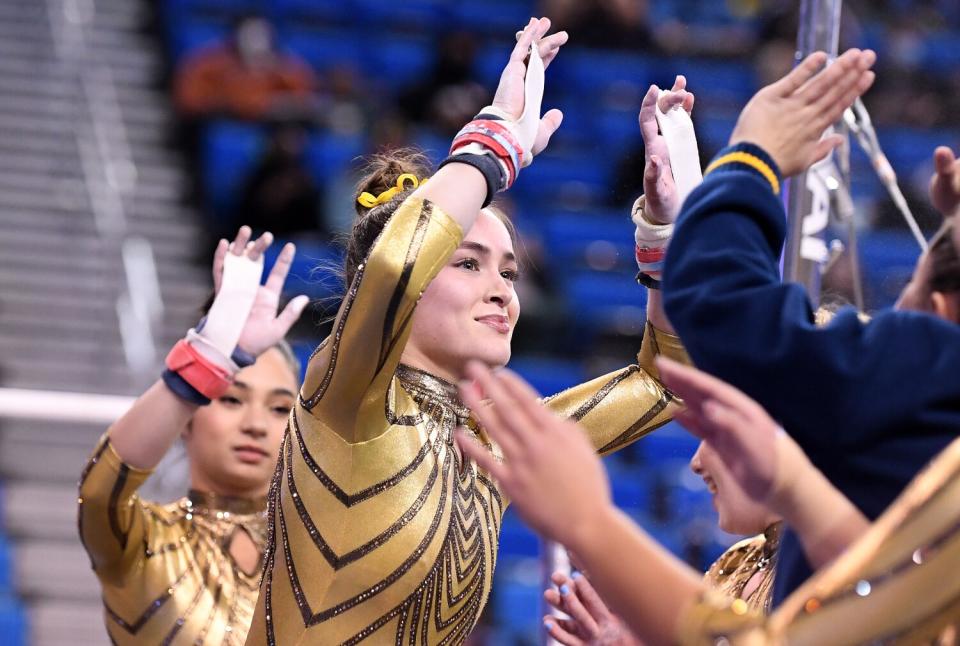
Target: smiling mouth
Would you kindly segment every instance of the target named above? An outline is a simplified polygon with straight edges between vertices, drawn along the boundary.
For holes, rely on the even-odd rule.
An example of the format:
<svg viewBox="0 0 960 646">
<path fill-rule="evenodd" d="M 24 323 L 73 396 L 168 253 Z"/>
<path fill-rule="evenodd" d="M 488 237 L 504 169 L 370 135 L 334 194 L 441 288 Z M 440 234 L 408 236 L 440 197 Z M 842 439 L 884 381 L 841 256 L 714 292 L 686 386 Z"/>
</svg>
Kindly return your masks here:
<svg viewBox="0 0 960 646">
<path fill-rule="evenodd" d="M 703 479 L 710 494 L 714 496 L 718 493 L 718 489 L 715 483 L 712 478 L 707 477 Z"/>
<path fill-rule="evenodd" d="M 496 315 L 486 316 L 475 319 L 479 323 L 486 325 L 501 334 L 508 334 L 510 331 L 510 324 L 508 319 L 506 316 Z"/>
</svg>

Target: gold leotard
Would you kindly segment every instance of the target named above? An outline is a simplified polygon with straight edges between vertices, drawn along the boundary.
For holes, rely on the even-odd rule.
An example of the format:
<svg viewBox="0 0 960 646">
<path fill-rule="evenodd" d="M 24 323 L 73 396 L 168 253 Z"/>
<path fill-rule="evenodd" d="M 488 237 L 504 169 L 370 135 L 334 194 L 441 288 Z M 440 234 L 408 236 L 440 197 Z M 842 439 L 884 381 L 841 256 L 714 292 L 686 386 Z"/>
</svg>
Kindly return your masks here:
<svg viewBox="0 0 960 646">
<path fill-rule="evenodd" d="M 79 487 L 78 530 L 101 586 L 107 632 L 114 644 L 158 644 L 235 645 L 244 644 L 257 597 L 260 572 L 244 572 L 230 554 L 229 546 L 237 531 L 245 531 L 262 552 L 266 541 L 266 501 L 223 498 L 191 491 L 189 497 L 164 506 L 141 500 L 135 493 L 151 473 L 128 466 L 120 459 L 105 434 L 82 474 Z"/>
<path fill-rule="evenodd" d="M 680 622 L 679 643 L 696 645 L 724 643 L 735 645 L 806 644 L 921 644 L 954 643 L 960 611 L 960 531 L 960 440 L 956 440 L 931 462 L 869 530 L 833 563 L 827 566 L 789 596 L 779 608 L 767 618 L 710 593 L 686 611 Z"/>
<path fill-rule="evenodd" d="M 393 215 L 354 280 L 334 322 L 334 330 L 313 355 L 299 401 L 292 412 L 270 501 L 271 536 L 261 593 L 248 643 L 269 645 L 382 643 L 399 644 L 459 644 L 468 636 L 487 601 L 495 564 L 501 518 L 507 501 L 488 476 L 471 462 L 463 462 L 452 444 L 456 426 L 469 426 L 482 441 L 490 443 L 458 399 L 454 385 L 400 363 L 417 300 L 463 239 L 460 227 L 432 203 L 409 199 Z M 608 453 L 633 441 L 671 419 L 675 399 L 653 378 L 653 357 L 658 351 L 681 359 L 684 355 L 677 339 L 648 327 L 637 364 L 568 390 L 548 400 L 550 407 L 581 422 L 599 451 Z"/>
</svg>

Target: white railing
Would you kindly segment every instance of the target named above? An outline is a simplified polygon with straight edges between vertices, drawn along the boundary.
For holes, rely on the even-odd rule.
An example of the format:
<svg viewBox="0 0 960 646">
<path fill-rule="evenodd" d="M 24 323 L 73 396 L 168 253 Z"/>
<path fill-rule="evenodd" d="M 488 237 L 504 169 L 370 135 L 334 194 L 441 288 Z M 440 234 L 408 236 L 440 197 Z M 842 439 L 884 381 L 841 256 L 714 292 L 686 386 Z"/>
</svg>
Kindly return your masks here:
<svg viewBox="0 0 960 646">
<path fill-rule="evenodd" d="M 125 413 L 133 405 L 134 397 L 68 392 L 49 391 L 11 388 L 0 388 L 0 418 L 9 418 L 33 420 L 77 422 L 108 425 Z"/>
</svg>

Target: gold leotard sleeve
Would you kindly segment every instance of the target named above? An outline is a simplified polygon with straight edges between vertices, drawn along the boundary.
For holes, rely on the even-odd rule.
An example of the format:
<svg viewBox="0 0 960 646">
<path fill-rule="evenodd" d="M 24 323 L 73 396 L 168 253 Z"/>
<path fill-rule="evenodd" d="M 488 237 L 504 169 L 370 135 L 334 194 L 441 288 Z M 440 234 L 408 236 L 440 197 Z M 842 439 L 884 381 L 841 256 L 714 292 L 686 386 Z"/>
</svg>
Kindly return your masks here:
<svg viewBox="0 0 960 646">
<path fill-rule="evenodd" d="M 430 202 L 409 198 L 396 211 L 373 246 L 364 265 L 360 267 L 334 322 L 333 332 L 318 349 L 310 361 L 300 400 L 301 408 L 313 418 L 351 444 L 374 439 L 388 427 L 385 418 L 385 400 L 409 334 L 412 314 L 422 293 L 460 243 L 463 233 L 457 223 Z"/>
<path fill-rule="evenodd" d="M 244 518 L 250 519 L 245 527 L 258 523 L 262 534 L 263 516 L 226 513 L 222 518 L 195 518 L 188 499 L 162 506 L 141 500 L 135 493 L 151 473 L 125 465 L 104 434 L 82 474 L 79 487 L 79 534 L 101 585 L 105 625 L 111 643 L 119 645 L 185 643 L 205 645 L 235 646 L 244 642 L 256 601 L 258 574 L 241 572 L 229 553 L 229 540 Z"/>
<path fill-rule="evenodd" d="M 654 363 L 655 356 L 660 354 L 685 363 L 689 362 L 679 338 L 656 329 L 648 323 L 638 357 L 638 363 L 571 388 L 545 400 L 546 405 L 557 413 L 576 420 L 584 427 L 596 449 L 603 455 L 622 448 L 669 421 L 672 417 L 678 404 L 675 396 L 658 382 L 659 374 Z"/>
<path fill-rule="evenodd" d="M 858 644 L 865 643 L 910 644 L 933 643 L 945 630 L 952 631 L 960 617 L 960 577 L 952 575 L 960 568 L 960 439 L 946 448 L 873 525 L 868 532 L 835 561 L 794 592 L 766 621 L 730 602 L 709 595 L 689 608 L 680 621 L 679 644 L 715 644 L 721 639 L 735 646 L 759 644 Z"/>
<path fill-rule="evenodd" d="M 101 581 L 121 583 L 125 574 L 133 570 L 142 558 L 148 524 L 145 519 L 136 491 L 150 475 L 150 471 L 136 469 L 124 463 L 114 450 L 107 435 L 103 435 L 81 476 L 78 501 L 78 527 L 81 540 Z"/>
</svg>

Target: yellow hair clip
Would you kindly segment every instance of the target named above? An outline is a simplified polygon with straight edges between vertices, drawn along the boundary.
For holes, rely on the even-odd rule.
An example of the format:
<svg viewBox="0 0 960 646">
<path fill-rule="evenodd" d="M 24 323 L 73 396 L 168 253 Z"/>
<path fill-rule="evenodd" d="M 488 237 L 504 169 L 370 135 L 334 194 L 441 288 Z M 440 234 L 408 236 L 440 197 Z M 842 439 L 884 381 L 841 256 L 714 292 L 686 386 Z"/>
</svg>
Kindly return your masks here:
<svg viewBox="0 0 960 646">
<path fill-rule="evenodd" d="M 399 176 L 396 185 L 376 196 L 368 192 L 362 192 L 358 198 L 358 203 L 367 208 L 373 208 L 378 205 L 386 203 L 398 193 L 407 189 L 407 181 L 411 184 L 411 188 L 415 189 L 427 181 L 428 177 L 421 180 L 412 174 L 407 173 Z"/>
</svg>

